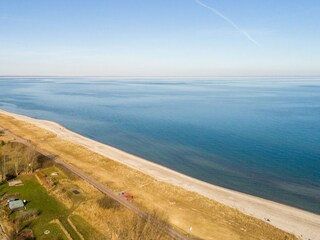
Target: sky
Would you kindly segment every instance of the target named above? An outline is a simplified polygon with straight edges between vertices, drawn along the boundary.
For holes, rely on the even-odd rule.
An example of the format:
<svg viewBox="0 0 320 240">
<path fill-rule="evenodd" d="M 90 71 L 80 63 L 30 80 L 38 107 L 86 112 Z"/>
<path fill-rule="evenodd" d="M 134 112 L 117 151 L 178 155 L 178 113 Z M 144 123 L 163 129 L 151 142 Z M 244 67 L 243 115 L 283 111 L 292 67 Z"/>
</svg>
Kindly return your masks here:
<svg viewBox="0 0 320 240">
<path fill-rule="evenodd" d="M 42 75 L 65 76 L 216 76 L 277 75 L 320 75 L 320 0 L 140 0 L 0 0 L 0 75 Z"/>
</svg>

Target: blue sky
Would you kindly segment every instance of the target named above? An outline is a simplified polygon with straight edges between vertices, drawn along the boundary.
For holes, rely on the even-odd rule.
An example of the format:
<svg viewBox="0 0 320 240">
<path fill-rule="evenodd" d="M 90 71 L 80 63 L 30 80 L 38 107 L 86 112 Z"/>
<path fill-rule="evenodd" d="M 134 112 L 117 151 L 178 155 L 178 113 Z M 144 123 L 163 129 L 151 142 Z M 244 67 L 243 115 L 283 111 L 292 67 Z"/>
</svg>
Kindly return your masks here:
<svg viewBox="0 0 320 240">
<path fill-rule="evenodd" d="M 34 0 L 0 0 L 0 75 L 90 75 L 113 76 L 205 76 L 234 75 L 320 75 L 320 2 L 316 0 L 197 0 L 135 0 L 48 0 L 44 1 Z"/>
</svg>

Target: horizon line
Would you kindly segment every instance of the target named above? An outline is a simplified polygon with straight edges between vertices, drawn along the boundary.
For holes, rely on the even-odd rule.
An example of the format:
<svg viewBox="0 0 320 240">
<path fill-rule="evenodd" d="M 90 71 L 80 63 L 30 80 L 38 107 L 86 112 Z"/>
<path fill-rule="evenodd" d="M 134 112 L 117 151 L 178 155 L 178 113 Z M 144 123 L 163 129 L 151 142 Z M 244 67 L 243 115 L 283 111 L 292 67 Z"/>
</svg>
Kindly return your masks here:
<svg viewBox="0 0 320 240">
<path fill-rule="evenodd" d="M 176 76 L 178 75 L 160 75 L 162 76 L 156 75 L 108 75 L 40 75 L 34 74 L 36 75 L 23 75 L 19 74 L 17 75 L 0 75 L 0 78 L 11 77 L 43 77 L 51 77 L 64 78 L 62 77 L 71 78 L 85 78 L 90 77 L 101 78 L 105 77 L 108 78 L 112 77 L 117 78 L 144 78 L 148 77 L 157 78 L 203 78 L 228 77 L 320 77 L 320 74 L 269 74 L 271 75 L 265 74 L 258 74 L 236 75 L 193 75 L 195 76 L 182 75 Z"/>
</svg>

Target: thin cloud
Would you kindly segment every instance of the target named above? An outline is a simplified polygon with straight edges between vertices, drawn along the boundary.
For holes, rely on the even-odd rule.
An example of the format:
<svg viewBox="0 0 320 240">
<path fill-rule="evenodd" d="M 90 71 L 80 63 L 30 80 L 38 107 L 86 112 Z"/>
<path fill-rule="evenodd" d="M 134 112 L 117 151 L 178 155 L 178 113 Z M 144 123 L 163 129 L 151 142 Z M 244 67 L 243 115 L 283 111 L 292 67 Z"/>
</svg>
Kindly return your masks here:
<svg viewBox="0 0 320 240">
<path fill-rule="evenodd" d="M 244 30 L 242 29 L 230 19 L 222 13 L 216 9 L 205 4 L 199 0 L 194 0 L 197 4 L 209 10 L 219 17 L 221 18 L 228 23 L 235 29 L 241 33 L 250 41 L 256 45 L 258 45 L 257 41 L 248 33 Z"/>
</svg>

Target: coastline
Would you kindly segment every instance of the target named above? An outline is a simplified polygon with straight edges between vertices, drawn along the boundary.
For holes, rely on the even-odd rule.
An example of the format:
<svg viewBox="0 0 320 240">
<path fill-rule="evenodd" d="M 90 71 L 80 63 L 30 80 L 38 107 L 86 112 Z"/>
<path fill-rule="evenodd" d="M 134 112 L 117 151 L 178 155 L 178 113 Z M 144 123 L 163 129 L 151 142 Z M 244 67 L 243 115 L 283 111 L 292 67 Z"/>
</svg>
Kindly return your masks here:
<svg viewBox="0 0 320 240">
<path fill-rule="evenodd" d="M 34 125 L 47 130 L 55 134 L 61 138 L 84 147 L 101 155 L 121 163 L 129 167 L 144 173 L 156 179 L 185 189 L 189 191 L 195 192 L 210 199 L 217 201 L 233 208 L 237 209 L 246 214 L 262 220 L 266 218 L 270 219 L 270 224 L 287 232 L 292 233 L 305 239 L 320 239 L 320 216 L 309 212 L 267 200 L 261 198 L 238 192 L 210 184 L 190 177 L 174 171 L 170 169 L 117 149 L 113 147 L 103 144 L 75 133 L 65 128 L 57 123 L 44 120 L 40 120 L 17 114 L 4 111 L 0 109 L 0 113 Z"/>
</svg>

